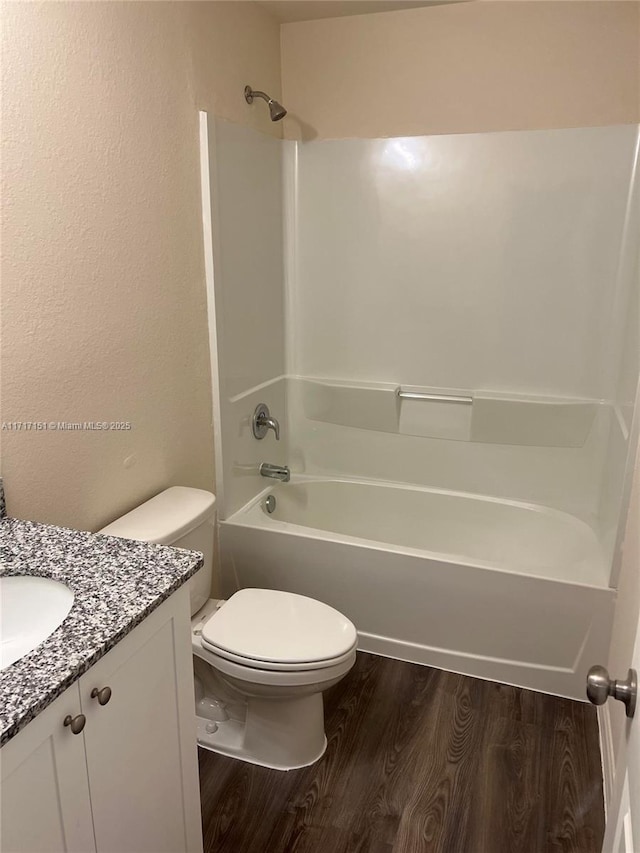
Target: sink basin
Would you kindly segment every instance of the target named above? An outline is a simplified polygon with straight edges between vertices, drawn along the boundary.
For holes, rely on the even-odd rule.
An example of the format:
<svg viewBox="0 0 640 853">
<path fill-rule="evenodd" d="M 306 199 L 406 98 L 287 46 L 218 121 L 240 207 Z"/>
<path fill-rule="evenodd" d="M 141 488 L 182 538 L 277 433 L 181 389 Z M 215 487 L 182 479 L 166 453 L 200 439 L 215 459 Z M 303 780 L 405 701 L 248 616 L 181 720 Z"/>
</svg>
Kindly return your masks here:
<svg viewBox="0 0 640 853">
<path fill-rule="evenodd" d="M 0 670 L 4 669 L 25 655 L 49 637 L 63 621 L 71 609 L 74 598 L 73 592 L 63 583 L 46 578 L 31 576 L 0 577 Z"/>
</svg>

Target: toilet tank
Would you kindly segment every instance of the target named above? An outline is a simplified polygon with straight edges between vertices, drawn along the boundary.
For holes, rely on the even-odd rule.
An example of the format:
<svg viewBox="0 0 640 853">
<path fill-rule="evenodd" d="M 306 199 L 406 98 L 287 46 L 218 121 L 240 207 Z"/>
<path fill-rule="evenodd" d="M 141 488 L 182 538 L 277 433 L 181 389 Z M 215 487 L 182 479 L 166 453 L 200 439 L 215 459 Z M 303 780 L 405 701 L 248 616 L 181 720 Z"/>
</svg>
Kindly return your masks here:
<svg viewBox="0 0 640 853">
<path fill-rule="evenodd" d="M 101 534 L 200 551 L 204 554 L 204 566 L 188 582 L 190 591 L 192 616 L 200 609 L 211 595 L 215 514 L 215 496 L 209 492 L 193 488 L 175 486 L 167 489 L 100 530 Z"/>
</svg>

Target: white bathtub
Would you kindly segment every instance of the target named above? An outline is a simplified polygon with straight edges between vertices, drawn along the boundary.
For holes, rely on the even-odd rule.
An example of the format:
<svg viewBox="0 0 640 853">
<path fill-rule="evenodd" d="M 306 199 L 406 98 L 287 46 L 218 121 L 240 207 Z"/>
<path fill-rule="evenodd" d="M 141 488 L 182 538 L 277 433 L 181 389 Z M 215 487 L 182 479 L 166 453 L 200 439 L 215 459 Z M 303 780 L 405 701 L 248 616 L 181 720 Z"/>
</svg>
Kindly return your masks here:
<svg viewBox="0 0 640 853">
<path fill-rule="evenodd" d="M 596 536 L 587 524 L 569 515 L 548 508 L 478 496 L 397 485 L 300 477 L 287 484 L 278 484 L 221 524 L 222 590 L 226 596 L 239 587 L 256 586 L 284 589 L 318 598 L 341 610 L 355 622 L 363 650 L 582 699 L 587 668 L 605 657 L 613 603 L 606 564 Z M 267 492 L 277 498 L 274 514 L 268 514 L 263 506 Z"/>
</svg>

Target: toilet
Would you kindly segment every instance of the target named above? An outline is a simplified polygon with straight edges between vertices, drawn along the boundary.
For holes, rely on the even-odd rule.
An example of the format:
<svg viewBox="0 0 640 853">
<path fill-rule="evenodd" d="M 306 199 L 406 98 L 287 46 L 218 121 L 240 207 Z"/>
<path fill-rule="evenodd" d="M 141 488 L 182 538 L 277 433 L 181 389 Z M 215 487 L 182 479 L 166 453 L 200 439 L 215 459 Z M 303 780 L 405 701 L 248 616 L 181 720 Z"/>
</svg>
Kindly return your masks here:
<svg viewBox="0 0 640 853">
<path fill-rule="evenodd" d="M 326 749 L 322 692 L 338 682 L 355 664 L 357 637 L 355 626 L 337 610 L 315 599 L 287 592 L 268 589 L 241 589 L 225 600 L 210 599 L 213 564 L 215 497 L 211 493 L 193 488 L 171 487 L 100 530 L 101 534 L 202 551 L 205 565 L 190 581 L 192 647 L 194 658 L 195 694 L 198 744 L 215 752 L 274 769 L 291 770 L 317 762 Z"/>
</svg>

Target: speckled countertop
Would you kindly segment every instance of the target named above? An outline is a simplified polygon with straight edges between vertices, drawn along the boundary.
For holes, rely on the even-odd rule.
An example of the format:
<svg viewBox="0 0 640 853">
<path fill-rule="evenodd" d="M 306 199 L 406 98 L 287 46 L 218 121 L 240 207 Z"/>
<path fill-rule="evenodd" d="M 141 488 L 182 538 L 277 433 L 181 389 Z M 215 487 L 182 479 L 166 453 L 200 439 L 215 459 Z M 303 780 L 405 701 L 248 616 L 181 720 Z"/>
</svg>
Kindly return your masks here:
<svg viewBox="0 0 640 853">
<path fill-rule="evenodd" d="M 42 644 L 0 673 L 0 746 L 9 740 L 196 572 L 203 564 L 202 555 L 196 552 L 99 535 L 4 517 L 0 522 L 0 575 L 36 575 L 64 582 L 73 592 L 75 597 L 71 611 L 59 628 Z"/>
</svg>

